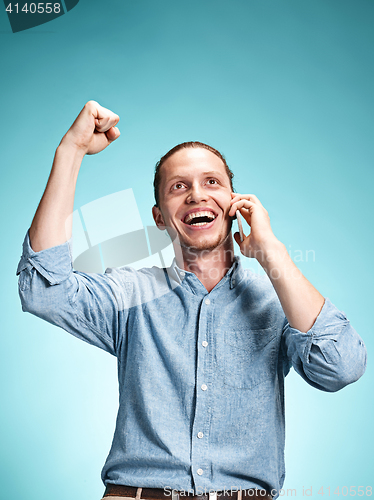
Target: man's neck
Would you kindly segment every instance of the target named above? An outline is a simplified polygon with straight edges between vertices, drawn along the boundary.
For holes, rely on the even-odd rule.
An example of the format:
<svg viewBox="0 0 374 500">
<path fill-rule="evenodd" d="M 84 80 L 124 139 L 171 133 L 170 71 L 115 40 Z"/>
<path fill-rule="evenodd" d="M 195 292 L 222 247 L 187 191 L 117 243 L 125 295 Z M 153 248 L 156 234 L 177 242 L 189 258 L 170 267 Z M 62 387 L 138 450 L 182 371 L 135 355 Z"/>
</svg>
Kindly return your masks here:
<svg viewBox="0 0 374 500">
<path fill-rule="evenodd" d="M 234 252 L 231 234 L 230 233 L 227 239 L 219 246 L 211 250 L 196 250 L 189 248 L 179 247 L 175 253 L 177 265 L 182 269 L 194 273 L 208 291 L 209 292 L 219 283 L 231 267 L 234 261 Z"/>
</svg>

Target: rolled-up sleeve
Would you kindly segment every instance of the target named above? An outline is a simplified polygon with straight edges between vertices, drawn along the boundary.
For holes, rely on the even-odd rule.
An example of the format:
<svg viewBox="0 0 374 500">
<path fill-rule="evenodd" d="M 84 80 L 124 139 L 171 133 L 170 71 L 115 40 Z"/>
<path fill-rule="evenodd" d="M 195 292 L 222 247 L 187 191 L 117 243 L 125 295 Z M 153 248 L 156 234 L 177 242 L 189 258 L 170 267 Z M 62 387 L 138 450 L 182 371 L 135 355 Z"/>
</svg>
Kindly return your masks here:
<svg viewBox="0 0 374 500">
<path fill-rule="evenodd" d="M 344 313 L 340 311 L 326 298 L 322 309 L 311 329 L 305 334 L 293 328 L 286 322 L 283 333 L 288 361 L 294 368 L 296 372 L 300 375 L 311 385 L 321 390 L 334 392 L 359 379 L 365 371 L 367 360 L 367 352 L 363 341 L 351 325 Z"/>
<path fill-rule="evenodd" d="M 71 241 L 39 252 L 34 252 L 31 247 L 28 232 L 23 243 L 23 252 L 17 270 L 19 277 L 19 293 L 22 305 L 22 310 L 33 314 L 67 331 L 76 337 L 115 355 L 122 341 L 120 323 L 121 319 L 118 304 L 119 299 L 123 302 L 123 298 L 118 297 L 118 286 L 111 282 L 111 277 L 105 274 L 93 274 L 74 271 L 72 265 Z M 127 291 L 130 292 L 131 282 L 127 286 Z M 124 314 L 123 306 L 120 313 Z"/>
</svg>

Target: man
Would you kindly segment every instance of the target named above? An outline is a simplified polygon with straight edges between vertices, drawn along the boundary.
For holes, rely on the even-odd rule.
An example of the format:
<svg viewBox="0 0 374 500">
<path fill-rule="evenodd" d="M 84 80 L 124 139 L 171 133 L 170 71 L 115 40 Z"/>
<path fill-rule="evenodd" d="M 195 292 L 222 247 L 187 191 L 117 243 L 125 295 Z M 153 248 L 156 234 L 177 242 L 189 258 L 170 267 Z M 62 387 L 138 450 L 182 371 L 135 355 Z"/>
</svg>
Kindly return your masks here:
<svg viewBox="0 0 374 500">
<path fill-rule="evenodd" d="M 366 347 L 343 313 L 317 291 L 293 264 L 284 246 L 273 234 L 268 214 L 256 196 L 233 193 L 231 172 L 219 152 L 201 143 L 187 143 L 177 146 L 161 159 L 156 169 L 154 219 L 159 229 L 167 230 L 173 241 L 176 257 L 171 268 L 134 270 L 129 267 L 107 270 L 104 275 L 73 272 L 69 248 L 75 186 L 83 155 L 98 153 L 119 137 L 118 116 L 91 100 L 85 106 L 57 149 L 47 186 L 24 243 L 24 252 L 18 267 L 20 293 L 23 309 L 65 329 L 76 336 L 117 356 L 120 402 L 113 444 L 102 472 L 106 498 L 126 497 L 151 499 L 203 495 L 203 499 L 241 499 L 252 496 L 276 497 L 284 481 L 284 378 L 291 366 L 312 386 L 325 391 L 336 391 L 358 379 L 364 372 L 366 364 Z M 237 232 L 234 237 L 244 255 L 256 258 L 268 274 L 262 277 L 242 269 L 239 258 L 234 256 L 231 226 L 238 209 L 252 229 L 242 243 Z"/>
</svg>

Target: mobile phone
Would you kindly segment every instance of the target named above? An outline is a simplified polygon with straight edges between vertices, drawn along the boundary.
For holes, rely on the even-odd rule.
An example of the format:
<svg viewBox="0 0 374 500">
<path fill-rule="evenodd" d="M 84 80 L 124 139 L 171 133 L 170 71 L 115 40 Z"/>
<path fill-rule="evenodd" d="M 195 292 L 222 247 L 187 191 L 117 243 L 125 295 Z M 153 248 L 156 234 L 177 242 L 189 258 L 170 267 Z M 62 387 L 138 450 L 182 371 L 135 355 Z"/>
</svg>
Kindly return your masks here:
<svg viewBox="0 0 374 500">
<path fill-rule="evenodd" d="M 244 234 L 242 224 L 240 211 L 238 210 L 236 210 L 236 215 L 238 226 L 240 237 L 241 242 L 243 242 L 244 238 Z"/>
</svg>

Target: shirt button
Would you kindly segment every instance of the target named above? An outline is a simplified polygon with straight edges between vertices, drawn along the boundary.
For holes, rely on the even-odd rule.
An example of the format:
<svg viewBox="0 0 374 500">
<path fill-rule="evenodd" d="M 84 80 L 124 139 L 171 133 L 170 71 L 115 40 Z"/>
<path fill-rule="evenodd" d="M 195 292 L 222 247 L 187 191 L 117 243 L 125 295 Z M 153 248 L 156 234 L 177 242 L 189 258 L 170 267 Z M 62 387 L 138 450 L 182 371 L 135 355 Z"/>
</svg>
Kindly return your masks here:
<svg viewBox="0 0 374 500">
<path fill-rule="evenodd" d="M 208 390 L 207 389 L 207 385 L 206 384 L 202 384 L 201 389 L 204 391 Z"/>
<path fill-rule="evenodd" d="M 210 304 L 210 300 L 208 297 L 205 301 L 205 304 L 208 305 Z"/>
<path fill-rule="evenodd" d="M 180 271 L 180 275 L 182 278 L 185 277 L 185 272 L 184 271 Z"/>
<path fill-rule="evenodd" d="M 203 474 L 203 470 L 200 468 L 197 470 L 197 474 L 201 476 Z"/>
<path fill-rule="evenodd" d="M 204 437 L 204 436 L 203 432 L 198 432 L 197 437 L 200 439 Z"/>
<path fill-rule="evenodd" d="M 202 340 L 202 345 L 203 347 L 207 347 L 208 346 L 208 342 L 204 340 L 203 342 Z"/>
<path fill-rule="evenodd" d="M 232 284 L 234 287 L 236 282 L 235 279 L 232 279 Z"/>
</svg>

